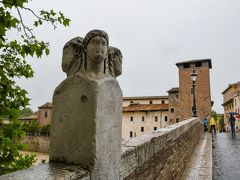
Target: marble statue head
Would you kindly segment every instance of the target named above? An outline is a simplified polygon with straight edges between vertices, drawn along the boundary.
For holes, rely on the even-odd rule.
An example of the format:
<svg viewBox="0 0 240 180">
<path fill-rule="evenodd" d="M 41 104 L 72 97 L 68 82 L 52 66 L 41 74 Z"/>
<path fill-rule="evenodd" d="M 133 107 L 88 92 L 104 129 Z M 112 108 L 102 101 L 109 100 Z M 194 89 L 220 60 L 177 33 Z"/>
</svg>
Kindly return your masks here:
<svg viewBox="0 0 240 180">
<path fill-rule="evenodd" d="M 109 46 L 108 53 L 108 58 L 109 70 L 110 74 L 114 77 L 117 77 L 121 75 L 122 73 L 122 55 L 121 51 L 117 48 Z"/>
<path fill-rule="evenodd" d="M 62 64 L 62 69 L 67 75 L 69 77 L 76 74 L 77 72 L 81 74 L 85 75 L 89 77 L 103 78 L 109 75 L 116 77 L 122 75 L 122 55 L 121 51 L 117 48 L 109 46 L 109 39 L 108 35 L 105 31 L 99 30 L 93 30 L 88 32 L 84 38 L 76 37 L 72 39 L 66 43 L 63 49 Z"/>
<path fill-rule="evenodd" d="M 75 37 L 66 43 L 63 49 L 62 62 L 62 70 L 67 74 L 67 78 L 68 77 L 72 75 L 73 75 L 80 70 L 81 63 L 82 45 L 83 38 L 79 37 Z"/>
</svg>

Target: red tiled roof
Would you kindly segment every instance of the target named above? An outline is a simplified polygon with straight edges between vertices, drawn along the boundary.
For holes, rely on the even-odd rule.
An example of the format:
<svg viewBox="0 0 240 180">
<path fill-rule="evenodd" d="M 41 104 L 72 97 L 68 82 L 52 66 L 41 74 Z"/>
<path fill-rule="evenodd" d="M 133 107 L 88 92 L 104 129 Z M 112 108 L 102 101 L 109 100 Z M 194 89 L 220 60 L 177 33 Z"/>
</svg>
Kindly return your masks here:
<svg viewBox="0 0 240 180">
<path fill-rule="evenodd" d="M 134 105 L 130 105 L 126 107 L 123 107 L 123 112 L 127 112 L 140 111 L 162 111 L 166 110 L 164 111 L 168 110 L 168 104 L 139 104 L 135 105 L 134 103 Z"/>
<path fill-rule="evenodd" d="M 146 100 L 153 99 L 168 99 L 168 96 L 134 96 L 132 97 L 123 97 L 123 100 L 145 100 L 148 99 Z"/>
<path fill-rule="evenodd" d="M 166 92 L 179 92 L 179 87 L 176 87 L 172 88 Z"/>
<path fill-rule="evenodd" d="M 46 103 L 38 107 L 38 108 L 42 109 L 40 108 L 52 108 L 52 103 L 48 102 L 46 102 Z"/>
<path fill-rule="evenodd" d="M 235 86 L 239 86 L 240 84 L 240 82 L 236 82 L 238 83 L 229 84 L 228 87 L 221 93 L 223 94 L 228 91 L 231 87 Z"/>
</svg>

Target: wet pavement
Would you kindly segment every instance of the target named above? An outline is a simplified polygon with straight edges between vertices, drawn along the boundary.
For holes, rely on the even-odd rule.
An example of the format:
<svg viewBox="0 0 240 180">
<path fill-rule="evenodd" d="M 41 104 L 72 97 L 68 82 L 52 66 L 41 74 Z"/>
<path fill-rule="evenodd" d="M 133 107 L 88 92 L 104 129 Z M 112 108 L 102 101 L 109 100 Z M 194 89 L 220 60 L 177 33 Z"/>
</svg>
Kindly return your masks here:
<svg viewBox="0 0 240 180">
<path fill-rule="evenodd" d="M 195 149 L 184 172 L 182 177 L 181 180 L 212 180 L 212 138 L 210 133 L 203 133 L 201 137 L 198 144 Z"/>
<path fill-rule="evenodd" d="M 217 134 L 213 136 L 213 180 L 240 180 L 240 134 L 238 133 L 234 136 L 231 135 L 231 133 L 217 133 Z"/>
</svg>

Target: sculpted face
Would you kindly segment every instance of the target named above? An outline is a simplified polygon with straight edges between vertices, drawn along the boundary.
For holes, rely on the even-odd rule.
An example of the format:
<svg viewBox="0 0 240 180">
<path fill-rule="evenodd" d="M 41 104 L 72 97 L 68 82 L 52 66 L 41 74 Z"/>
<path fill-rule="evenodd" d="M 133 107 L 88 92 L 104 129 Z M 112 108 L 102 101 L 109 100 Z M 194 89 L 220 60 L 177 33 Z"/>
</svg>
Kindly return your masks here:
<svg viewBox="0 0 240 180">
<path fill-rule="evenodd" d="M 87 59 L 95 63 L 101 63 L 107 56 L 107 49 L 108 51 L 107 43 L 106 39 L 100 36 L 95 36 L 97 37 L 92 38 L 88 44 L 86 49 Z"/>
</svg>

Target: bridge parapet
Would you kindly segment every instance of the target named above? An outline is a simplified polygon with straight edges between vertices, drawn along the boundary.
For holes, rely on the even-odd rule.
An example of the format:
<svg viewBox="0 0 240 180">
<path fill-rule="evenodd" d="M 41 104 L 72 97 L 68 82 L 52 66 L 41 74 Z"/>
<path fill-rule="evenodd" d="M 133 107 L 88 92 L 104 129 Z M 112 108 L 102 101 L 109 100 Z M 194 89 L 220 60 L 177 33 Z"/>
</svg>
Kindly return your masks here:
<svg viewBox="0 0 240 180">
<path fill-rule="evenodd" d="M 203 127 L 198 118 L 192 118 L 178 123 L 141 136 L 122 142 L 121 160 L 120 175 L 120 179 L 142 179 L 140 178 L 149 179 L 180 179 L 189 160 L 203 132 Z M 8 180 L 13 179 L 19 180 L 26 179 L 30 180 L 41 179 L 91 179 L 89 172 L 83 169 L 78 166 L 57 164 L 53 164 L 46 164 L 37 166 L 2 176 L 0 178 Z"/>
<path fill-rule="evenodd" d="M 173 125 L 158 130 L 153 132 L 154 133 L 145 134 L 141 136 L 122 143 L 121 168 L 121 179 L 133 179 L 137 178 L 154 179 L 180 179 L 183 172 L 193 151 L 195 148 L 203 131 L 201 122 L 196 118 L 191 118 L 191 119 L 183 121 Z"/>
</svg>

